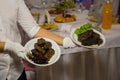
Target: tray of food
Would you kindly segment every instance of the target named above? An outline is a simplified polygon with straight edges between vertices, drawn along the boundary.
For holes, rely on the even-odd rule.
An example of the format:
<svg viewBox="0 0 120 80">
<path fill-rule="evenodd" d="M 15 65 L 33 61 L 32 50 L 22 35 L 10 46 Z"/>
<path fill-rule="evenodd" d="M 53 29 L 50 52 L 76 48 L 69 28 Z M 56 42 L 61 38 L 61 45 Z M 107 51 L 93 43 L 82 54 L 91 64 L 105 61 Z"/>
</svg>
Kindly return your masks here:
<svg viewBox="0 0 120 80">
<path fill-rule="evenodd" d="M 36 38 L 32 39 L 25 44 L 26 51 L 25 54 L 25 59 L 30 63 L 36 66 L 48 66 L 53 64 L 59 60 L 61 53 L 61 51 L 59 45 L 54 41 L 50 39 L 46 38 L 39 37 L 41 38 Z"/>
<path fill-rule="evenodd" d="M 78 45 L 86 48 L 97 48 L 102 47 L 105 43 L 106 42 L 105 37 L 102 33 L 92 28 L 92 24 L 90 23 L 86 23 L 80 26 L 81 27 L 74 28 L 71 32 L 70 36 L 73 41 Z"/>
</svg>

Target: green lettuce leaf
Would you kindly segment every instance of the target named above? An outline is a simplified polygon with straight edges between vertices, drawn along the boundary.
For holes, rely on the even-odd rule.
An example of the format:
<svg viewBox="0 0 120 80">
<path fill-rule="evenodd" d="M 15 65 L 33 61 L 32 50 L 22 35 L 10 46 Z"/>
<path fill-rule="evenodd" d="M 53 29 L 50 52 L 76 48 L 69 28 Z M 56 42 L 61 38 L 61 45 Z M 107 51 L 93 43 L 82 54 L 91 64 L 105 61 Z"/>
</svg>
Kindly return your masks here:
<svg viewBox="0 0 120 80">
<path fill-rule="evenodd" d="M 92 30 L 92 24 L 91 23 L 87 23 L 83 25 L 76 29 L 74 33 L 77 35 L 84 33 L 89 30 Z"/>
</svg>

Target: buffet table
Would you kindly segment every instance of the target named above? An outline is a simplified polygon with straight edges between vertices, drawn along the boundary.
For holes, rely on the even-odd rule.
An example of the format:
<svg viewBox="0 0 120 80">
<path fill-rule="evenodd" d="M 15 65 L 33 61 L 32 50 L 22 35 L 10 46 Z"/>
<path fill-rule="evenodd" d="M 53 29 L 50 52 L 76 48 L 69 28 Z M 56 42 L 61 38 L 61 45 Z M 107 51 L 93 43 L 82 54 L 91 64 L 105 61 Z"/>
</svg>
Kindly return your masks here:
<svg viewBox="0 0 120 80">
<path fill-rule="evenodd" d="M 37 67 L 36 72 L 36 80 L 120 80 L 120 59 L 120 32 L 119 34 L 120 28 L 120 24 L 113 24 L 111 30 L 102 30 L 102 32 L 105 36 L 106 40 L 106 44 L 102 47 L 98 49 L 87 49 L 83 47 L 77 47 L 69 49 L 65 49 L 61 46 L 60 45 L 61 50 L 61 54 L 62 54 L 58 62 L 50 66 L 46 67 Z M 67 25 L 71 25 L 73 29 L 75 27 L 76 27 L 85 22 L 86 22 L 90 21 L 87 18 L 87 11 L 82 12 L 84 13 L 80 13 L 72 12 L 77 16 L 77 20 L 75 22 L 65 23 L 56 23 L 59 25 L 59 29 L 57 30 L 53 30 L 52 32 L 56 33 L 63 36 L 70 36 L 70 30 L 69 32 L 65 32 L 61 30 L 60 29 L 61 26 Z M 29 39 L 23 32 L 21 29 L 22 33 L 22 36 L 25 36 L 23 40 L 24 41 L 23 44 L 27 42 Z M 40 23 L 43 21 L 42 16 L 40 16 Z M 50 17 L 53 19 L 55 16 Z M 39 11 L 40 13 L 44 11 Z M 99 28 L 101 26 L 100 24 Z"/>
<path fill-rule="evenodd" d="M 61 57 L 58 62 L 50 66 L 46 67 L 37 67 L 36 74 L 36 80 L 120 80 L 120 61 L 119 63 L 120 57 L 120 32 L 119 34 L 120 29 L 120 25 L 118 24 L 113 24 L 111 30 L 102 30 L 102 32 L 105 36 L 106 40 L 106 44 L 102 47 L 98 49 L 87 49 L 83 47 L 77 47 L 69 49 L 64 49 L 61 45 Z M 73 25 L 78 25 L 87 21 L 88 21 L 87 16 L 86 17 L 87 12 L 83 12 L 83 14 L 76 13 L 78 17 L 76 22 L 66 23 L 58 23 L 59 27 L 60 26 L 67 24 L 65 25 L 72 25 L 73 28 L 75 26 Z M 66 32 L 59 30 L 54 30 L 56 31 L 51 31 L 58 34 L 59 34 L 63 36 L 70 36 L 70 32 Z M 100 24 L 99 28 L 101 26 Z"/>
</svg>

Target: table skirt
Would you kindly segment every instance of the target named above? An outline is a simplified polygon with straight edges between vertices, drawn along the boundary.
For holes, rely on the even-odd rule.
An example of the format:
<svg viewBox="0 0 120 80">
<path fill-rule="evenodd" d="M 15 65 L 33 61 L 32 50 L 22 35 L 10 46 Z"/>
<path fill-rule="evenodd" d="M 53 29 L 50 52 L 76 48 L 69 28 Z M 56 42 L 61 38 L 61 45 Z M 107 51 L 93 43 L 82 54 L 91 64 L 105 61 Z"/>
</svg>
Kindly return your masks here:
<svg viewBox="0 0 120 80">
<path fill-rule="evenodd" d="M 120 52 L 120 48 L 110 48 L 108 49 L 94 50 L 83 52 L 76 53 L 72 54 L 63 54 L 58 62 L 50 66 L 46 67 L 37 67 L 36 74 L 37 80 L 120 80 Z"/>
</svg>

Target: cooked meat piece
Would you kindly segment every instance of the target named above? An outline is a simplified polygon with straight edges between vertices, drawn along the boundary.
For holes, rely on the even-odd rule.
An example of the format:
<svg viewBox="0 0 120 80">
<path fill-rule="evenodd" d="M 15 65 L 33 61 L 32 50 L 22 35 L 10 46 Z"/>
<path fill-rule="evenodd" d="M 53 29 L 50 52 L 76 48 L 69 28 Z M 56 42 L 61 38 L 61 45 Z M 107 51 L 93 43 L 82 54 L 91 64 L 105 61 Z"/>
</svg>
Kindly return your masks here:
<svg viewBox="0 0 120 80">
<path fill-rule="evenodd" d="M 87 39 L 82 41 L 82 45 L 89 46 L 95 44 L 99 43 L 98 42 L 98 39 L 91 37 Z"/>
<path fill-rule="evenodd" d="M 34 49 L 32 50 L 31 51 L 33 55 L 35 57 L 33 58 L 38 57 L 43 57 L 43 56 L 38 50 Z"/>
<path fill-rule="evenodd" d="M 53 48 L 52 50 L 52 46 L 51 42 L 47 41 L 44 40 L 46 39 L 40 38 L 42 39 L 38 39 L 37 43 L 34 44 L 34 49 L 31 50 L 31 51 L 33 55 L 32 59 L 31 57 L 32 61 L 33 61 L 38 64 L 47 64 L 50 59 L 54 54 L 55 52 Z"/>
<path fill-rule="evenodd" d="M 37 43 L 40 45 L 45 43 L 46 42 L 45 39 L 41 38 L 37 40 Z"/>
<path fill-rule="evenodd" d="M 92 36 L 96 38 L 100 38 L 100 35 L 94 32 L 93 32 Z"/>
<path fill-rule="evenodd" d="M 99 38 L 93 37 L 91 37 L 87 39 L 82 41 L 82 45 L 88 46 L 97 44 L 100 45 L 103 41 Z"/>
<path fill-rule="evenodd" d="M 39 54 L 39 53 L 36 49 L 32 49 L 31 51 L 33 55 L 34 56 L 40 55 Z"/>
<path fill-rule="evenodd" d="M 50 42 L 46 42 L 44 45 L 44 49 L 48 49 L 52 47 L 52 44 Z"/>
<path fill-rule="evenodd" d="M 89 46 L 97 44 L 100 45 L 103 41 L 100 37 L 100 35 L 96 33 L 92 30 L 90 30 L 80 35 L 78 35 L 78 41 L 82 42 L 82 45 Z"/>
<path fill-rule="evenodd" d="M 55 53 L 54 49 L 49 49 L 48 52 L 43 56 L 49 60 L 54 54 Z"/>
<path fill-rule="evenodd" d="M 101 39 L 99 39 L 98 44 L 99 45 L 103 43 L 103 40 Z"/>
<path fill-rule="evenodd" d="M 78 37 L 78 41 L 82 41 L 87 39 L 87 38 L 91 37 L 92 33 L 93 35 L 93 30 L 88 30 L 88 31 L 82 34 L 79 34 Z"/>
<path fill-rule="evenodd" d="M 36 49 L 43 54 L 45 54 L 45 52 L 44 48 L 38 45 L 38 43 L 35 43 L 34 45 L 35 49 Z"/>
<path fill-rule="evenodd" d="M 49 62 L 45 59 L 37 58 L 34 58 L 33 61 L 38 64 L 47 64 Z"/>
</svg>

